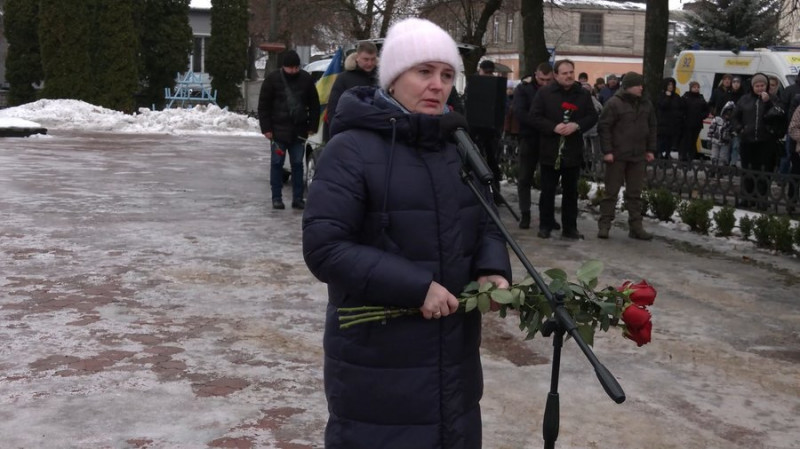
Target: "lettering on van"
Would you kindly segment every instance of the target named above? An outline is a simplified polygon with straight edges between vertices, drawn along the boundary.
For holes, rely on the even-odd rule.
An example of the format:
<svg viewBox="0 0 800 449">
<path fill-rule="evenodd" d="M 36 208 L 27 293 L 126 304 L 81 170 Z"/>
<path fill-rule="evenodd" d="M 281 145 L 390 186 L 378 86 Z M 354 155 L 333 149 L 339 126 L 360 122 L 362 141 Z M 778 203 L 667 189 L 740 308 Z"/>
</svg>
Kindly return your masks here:
<svg viewBox="0 0 800 449">
<path fill-rule="evenodd" d="M 787 62 L 790 66 L 795 66 L 800 65 L 800 56 L 798 55 L 790 55 L 785 58 Z"/>
<path fill-rule="evenodd" d="M 725 62 L 725 66 L 728 67 L 749 67 L 752 61 L 752 59 L 727 59 Z"/>
</svg>

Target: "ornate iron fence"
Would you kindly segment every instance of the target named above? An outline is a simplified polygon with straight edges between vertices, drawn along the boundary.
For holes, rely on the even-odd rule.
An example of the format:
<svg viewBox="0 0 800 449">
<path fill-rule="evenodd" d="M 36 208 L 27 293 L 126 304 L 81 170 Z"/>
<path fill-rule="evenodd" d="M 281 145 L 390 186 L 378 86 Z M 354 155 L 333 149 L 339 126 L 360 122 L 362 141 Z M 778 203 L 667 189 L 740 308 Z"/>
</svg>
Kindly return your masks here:
<svg viewBox="0 0 800 449">
<path fill-rule="evenodd" d="M 729 205 L 741 208 L 793 215 L 800 211 L 800 175 L 791 175 L 742 169 L 734 166 L 714 166 L 707 160 L 697 160 L 688 162 L 658 159 L 647 165 L 647 189 L 665 188 L 680 198 L 687 199 L 700 198 L 713 200 L 716 205 Z M 603 182 L 605 169 L 601 155 L 587 151 L 584 156 L 585 161 L 583 175 L 597 182 Z"/>
</svg>

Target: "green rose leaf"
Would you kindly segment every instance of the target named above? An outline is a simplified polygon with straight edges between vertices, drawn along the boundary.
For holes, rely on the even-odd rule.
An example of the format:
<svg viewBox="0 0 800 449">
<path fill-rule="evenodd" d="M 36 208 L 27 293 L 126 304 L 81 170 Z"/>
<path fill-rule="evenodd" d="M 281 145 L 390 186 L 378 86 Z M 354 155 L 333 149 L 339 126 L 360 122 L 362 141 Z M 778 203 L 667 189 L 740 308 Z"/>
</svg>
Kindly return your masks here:
<svg viewBox="0 0 800 449">
<path fill-rule="evenodd" d="M 477 300 L 478 308 L 481 313 L 484 314 L 490 310 L 490 297 L 488 293 L 482 293 L 478 295 Z"/>
<path fill-rule="evenodd" d="M 545 271 L 545 274 L 554 280 L 559 280 L 566 281 L 568 278 L 567 274 L 564 270 L 556 268 Z"/>
<path fill-rule="evenodd" d="M 473 310 L 477 307 L 477 303 L 478 303 L 477 297 L 473 296 L 474 297 L 470 297 L 466 300 L 465 307 L 465 312 L 469 312 Z"/>
<path fill-rule="evenodd" d="M 577 277 L 579 281 L 587 284 L 594 280 L 598 278 L 603 269 L 603 263 L 598 260 L 591 260 L 586 262 L 578 269 L 577 273 Z"/>
<path fill-rule="evenodd" d="M 589 346 L 593 346 L 593 341 L 594 333 L 592 325 L 579 325 L 577 330 L 583 339 Z"/>
<path fill-rule="evenodd" d="M 503 289 L 499 289 L 491 292 L 491 299 L 500 304 L 510 304 L 513 302 L 514 296 L 511 291 Z"/>
<path fill-rule="evenodd" d="M 480 285 L 479 292 L 485 292 L 491 290 L 494 286 L 494 284 L 490 282 L 487 282 Z"/>
<path fill-rule="evenodd" d="M 477 281 L 473 281 L 468 284 L 467 285 L 462 293 L 462 294 L 466 293 L 467 294 L 472 293 L 476 293 L 477 292 L 480 285 Z"/>
</svg>

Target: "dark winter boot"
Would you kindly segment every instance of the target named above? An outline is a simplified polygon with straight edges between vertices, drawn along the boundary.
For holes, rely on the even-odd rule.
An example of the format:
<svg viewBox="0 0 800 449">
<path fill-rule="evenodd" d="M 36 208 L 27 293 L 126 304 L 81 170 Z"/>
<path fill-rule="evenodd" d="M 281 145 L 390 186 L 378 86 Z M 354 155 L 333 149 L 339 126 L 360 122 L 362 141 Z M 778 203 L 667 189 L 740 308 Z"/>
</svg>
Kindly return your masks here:
<svg viewBox="0 0 800 449">
<path fill-rule="evenodd" d="M 641 222 L 630 223 L 629 237 L 639 240 L 643 240 L 648 241 L 653 239 L 653 235 L 645 230 Z"/>
<path fill-rule="evenodd" d="M 609 221 L 601 219 L 598 223 L 598 232 L 597 237 L 600 239 L 608 239 L 610 231 L 611 225 Z"/>
<path fill-rule="evenodd" d="M 521 212 L 521 218 L 519 222 L 519 228 L 522 229 L 529 229 L 530 227 L 530 222 L 531 216 L 530 212 Z"/>
</svg>

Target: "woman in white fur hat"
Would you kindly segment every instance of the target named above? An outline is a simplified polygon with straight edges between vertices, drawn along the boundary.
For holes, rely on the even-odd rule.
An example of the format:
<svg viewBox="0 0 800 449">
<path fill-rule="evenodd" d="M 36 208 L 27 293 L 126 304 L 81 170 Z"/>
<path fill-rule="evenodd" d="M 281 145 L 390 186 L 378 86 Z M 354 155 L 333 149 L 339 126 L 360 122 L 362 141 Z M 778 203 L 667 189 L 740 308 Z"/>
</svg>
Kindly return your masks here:
<svg viewBox="0 0 800 449">
<path fill-rule="evenodd" d="M 506 288 L 512 274 L 504 239 L 460 176 L 462 163 L 454 144 L 441 135 L 440 120 L 449 110 L 446 103 L 461 62 L 456 44 L 446 32 L 428 20 L 408 19 L 394 25 L 389 31 L 380 54 L 379 87 L 355 87 L 341 96 L 331 128 L 331 138 L 319 162 L 317 174 L 310 187 L 303 222 L 303 250 L 306 263 L 315 276 L 328 285 L 328 307 L 324 337 L 325 367 L 324 375 L 329 414 L 325 435 L 326 449 L 476 449 L 481 447 L 481 421 L 479 403 L 483 388 L 479 349 L 481 313 L 459 311 L 456 297 L 470 281 L 491 282 Z M 366 306 L 404 307 L 419 312 L 413 316 L 359 324 L 343 330 L 339 326 L 337 308 Z"/>
</svg>

